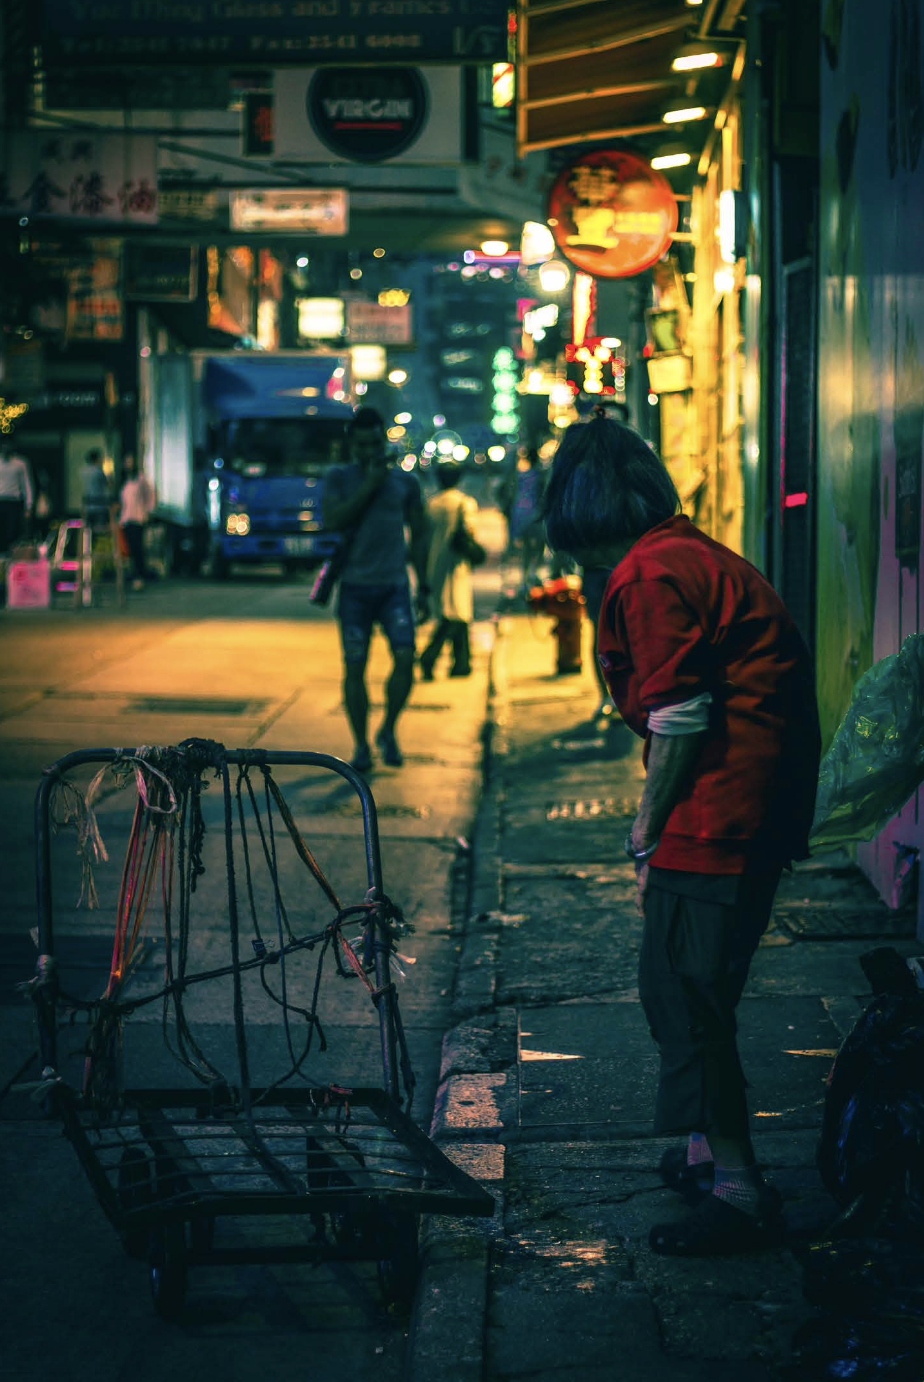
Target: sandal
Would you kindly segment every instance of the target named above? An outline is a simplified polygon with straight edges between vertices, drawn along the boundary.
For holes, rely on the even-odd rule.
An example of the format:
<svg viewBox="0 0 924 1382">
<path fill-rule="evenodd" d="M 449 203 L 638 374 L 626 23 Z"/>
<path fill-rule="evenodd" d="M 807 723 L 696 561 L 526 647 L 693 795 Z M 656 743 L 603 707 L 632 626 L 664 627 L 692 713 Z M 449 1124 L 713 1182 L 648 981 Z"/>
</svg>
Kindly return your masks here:
<svg viewBox="0 0 924 1382">
<path fill-rule="evenodd" d="M 650 1231 L 649 1244 L 652 1251 L 661 1255 L 692 1256 L 717 1256 L 764 1250 L 778 1246 L 784 1237 L 784 1224 L 779 1193 L 772 1187 L 765 1187 L 762 1197 L 764 1201 L 760 1215 L 754 1216 L 711 1194 L 684 1219 L 669 1223 L 656 1224 Z"/>
<path fill-rule="evenodd" d="M 714 1181 L 714 1162 L 710 1160 L 693 1165 L 687 1164 L 687 1147 L 672 1147 L 664 1152 L 659 1163 L 658 1170 L 663 1183 L 672 1190 L 680 1194 L 689 1205 L 695 1205 L 712 1192 Z"/>
</svg>

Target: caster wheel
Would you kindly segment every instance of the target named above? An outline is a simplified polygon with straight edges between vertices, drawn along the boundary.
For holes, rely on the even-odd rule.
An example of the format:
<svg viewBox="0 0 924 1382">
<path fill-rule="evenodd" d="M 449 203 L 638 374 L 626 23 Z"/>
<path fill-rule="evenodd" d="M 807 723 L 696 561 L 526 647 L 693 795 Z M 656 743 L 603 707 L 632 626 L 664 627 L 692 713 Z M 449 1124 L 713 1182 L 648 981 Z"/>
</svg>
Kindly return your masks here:
<svg viewBox="0 0 924 1382">
<path fill-rule="evenodd" d="M 152 1169 L 149 1157 L 139 1147 L 128 1147 L 123 1151 L 118 1170 L 117 1195 L 120 1209 L 127 1214 L 152 1204 L 154 1194 Z M 150 1229 L 128 1228 L 120 1234 L 125 1253 L 134 1258 L 144 1258 L 149 1253 Z"/>
<path fill-rule="evenodd" d="M 156 1231 L 152 1248 L 150 1280 L 153 1303 L 156 1312 L 164 1321 L 174 1321 L 180 1316 L 184 1305 L 187 1281 L 187 1264 L 184 1225 L 180 1222 L 162 1224 Z"/>
<path fill-rule="evenodd" d="M 398 1211 L 383 1219 L 380 1226 L 380 1243 L 388 1255 L 379 1259 L 377 1264 L 380 1287 L 385 1304 L 402 1314 L 409 1312 L 412 1306 L 417 1283 L 419 1267 L 418 1256 L 418 1216 Z"/>
</svg>

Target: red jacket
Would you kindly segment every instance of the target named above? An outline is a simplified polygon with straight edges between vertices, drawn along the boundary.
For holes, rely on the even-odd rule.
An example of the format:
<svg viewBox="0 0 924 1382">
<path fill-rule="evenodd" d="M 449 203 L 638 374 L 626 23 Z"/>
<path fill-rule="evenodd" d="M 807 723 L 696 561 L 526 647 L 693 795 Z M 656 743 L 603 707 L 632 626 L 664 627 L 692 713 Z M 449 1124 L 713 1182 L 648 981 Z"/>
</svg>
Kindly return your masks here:
<svg viewBox="0 0 924 1382">
<path fill-rule="evenodd" d="M 656 867 L 712 874 L 738 874 L 751 859 L 787 861 L 807 857 L 820 754 L 820 735 L 811 657 L 778 593 L 752 565 L 700 531 L 682 515 L 660 524 L 645 534 L 612 573 L 604 596 L 598 633 L 599 659 L 618 710 L 633 731 L 646 738 L 649 712 L 711 692 L 710 727 L 686 790 L 671 814 L 652 862 Z"/>
</svg>

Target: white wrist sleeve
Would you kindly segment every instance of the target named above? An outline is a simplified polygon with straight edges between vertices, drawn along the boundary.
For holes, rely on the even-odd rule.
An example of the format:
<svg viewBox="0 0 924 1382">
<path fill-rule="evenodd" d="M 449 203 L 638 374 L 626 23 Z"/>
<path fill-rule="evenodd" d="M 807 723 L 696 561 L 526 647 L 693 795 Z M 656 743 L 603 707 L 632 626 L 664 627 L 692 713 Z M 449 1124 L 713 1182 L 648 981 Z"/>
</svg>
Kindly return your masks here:
<svg viewBox="0 0 924 1382">
<path fill-rule="evenodd" d="M 709 708 L 713 699 L 711 693 L 706 692 L 683 703 L 667 706 L 649 713 L 648 728 L 650 732 L 666 737 L 676 736 L 704 731 L 708 728 Z"/>
</svg>

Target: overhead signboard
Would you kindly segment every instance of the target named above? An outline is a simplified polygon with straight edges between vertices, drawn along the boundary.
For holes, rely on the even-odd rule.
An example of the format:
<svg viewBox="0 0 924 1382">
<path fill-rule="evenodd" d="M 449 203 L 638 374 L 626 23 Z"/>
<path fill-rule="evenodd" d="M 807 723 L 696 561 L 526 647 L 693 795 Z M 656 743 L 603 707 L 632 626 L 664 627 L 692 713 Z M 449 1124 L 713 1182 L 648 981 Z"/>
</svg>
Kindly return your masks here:
<svg viewBox="0 0 924 1382">
<path fill-rule="evenodd" d="M 109 253 L 101 252 L 74 267 L 69 273 L 66 328 L 67 340 L 119 341 L 123 336 L 123 302 L 120 287 L 121 266 L 119 244 L 113 241 Z"/>
<path fill-rule="evenodd" d="M 256 189 L 231 193 L 230 222 L 233 230 L 289 232 L 327 236 L 345 236 L 348 231 L 348 193 L 343 189 Z"/>
<path fill-rule="evenodd" d="M 427 90 L 416 68 L 331 68 L 318 69 L 310 81 L 307 94 L 307 117 L 314 131 L 329 150 L 351 161 L 378 162 L 397 156 L 417 140 L 426 123 L 429 103 Z"/>
<path fill-rule="evenodd" d="M 147 241 L 127 240 L 124 249 L 124 295 L 127 300 L 188 302 L 195 300 L 197 289 L 198 252 L 187 245 L 152 245 Z"/>
<path fill-rule="evenodd" d="M 159 192 L 159 209 L 161 221 L 189 221 L 206 224 L 212 223 L 218 220 L 223 209 L 223 194 L 214 188 L 177 187 L 175 188 L 162 188 Z"/>
<path fill-rule="evenodd" d="M 274 79 L 275 106 L 274 147 L 275 157 L 296 158 L 301 162 L 333 162 L 447 164 L 459 161 L 463 126 L 461 69 L 449 70 L 443 67 L 384 67 L 324 67 L 278 71 Z"/>
<path fill-rule="evenodd" d="M 555 240 L 562 254 L 584 273 L 603 278 L 632 277 L 655 264 L 669 247 L 678 223 L 678 206 L 668 181 L 643 158 L 622 150 L 601 150 L 586 154 L 562 170 L 552 188 L 547 211 Z"/>
<path fill-rule="evenodd" d="M 476 361 L 480 363 L 483 357 L 480 352 L 470 349 L 445 349 L 440 352 L 441 365 L 448 368 L 459 368 L 471 364 Z"/>
<path fill-rule="evenodd" d="M 99 223 L 156 224 L 158 217 L 156 142 L 154 137 L 77 131 L 27 131 L 9 137 L 6 166 L 6 198 L 3 209 L 9 213 L 32 218 L 49 218 Z"/>
<path fill-rule="evenodd" d="M 373 62 L 377 64 L 413 61 L 484 64 L 508 60 L 508 0 L 274 0 L 270 3 L 243 3 L 239 0 L 217 0 L 213 3 L 88 3 L 84 0 L 44 0 L 41 44 L 44 67 L 104 66 L 107 62 L 147 67 L 173 63 L 214 65 Z"/>
<path fill-rule="evenodd" d="M 479 394 L 483 392 L 484 384 L 481 379 L 471 376 L 450 376 L 443 380 L 443 386 L 452 391 L 473 394 Z"/>
<path fill-rule="evenodd" d="M 384 307 L 375 302 L 363 300 L 350 300 L 347 305 L 347 336 L 351 343 L 376 343 L 384 345 L 409 345 L 412 340 L 412 315 L 410 306 L 396 307 Z"/>
<path fill-rule="evenodd" d="M 339 339 L 344 335 L 345 315 L 343 298 L 311 298 L 305 297 L 296 299 L 299 335 L 310 339 Z"/>
</svg>

